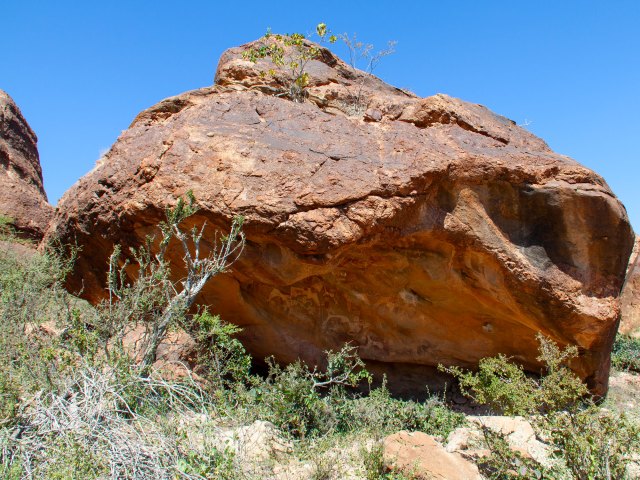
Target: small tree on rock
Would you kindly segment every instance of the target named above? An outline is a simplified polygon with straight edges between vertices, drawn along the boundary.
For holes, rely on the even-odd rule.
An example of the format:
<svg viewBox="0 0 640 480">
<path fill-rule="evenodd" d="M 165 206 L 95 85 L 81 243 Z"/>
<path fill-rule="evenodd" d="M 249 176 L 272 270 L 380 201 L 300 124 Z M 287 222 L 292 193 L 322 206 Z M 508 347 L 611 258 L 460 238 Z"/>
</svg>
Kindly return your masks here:
<svg viewBox="0 0 640 480">
<path fill-rule="evenodd" d="M 165 338 L 170 328 L 181 322 L 203 288 L 215 275 L 225 272 L 239 257 L 245 245 L 245 237 L 241 230 L 243 222 L 243 217 L 235 217 L 228 235 L 216 236 L 212 239 L 208 255 L 203 255 L 201 248 L 206 223 L 199 228 L 195 227 L 186 233 L 181 225 L 187 218 L 195 214 L 198 210 L 193 192 L 187 192 L 186 199 L 180 198 L 175 207 L 166 209 L 166 220 L 160 224 L 161 238 L 157 253 L 152 253 L 153 238 L 148 237 L 144 246 L 137 249 L 132 248 L 131 253 L 138 268 L 137 277 L 133 283 L 128 282 L 127 268 L 130 264 L 129 260 L 121 262 L 121 247 L 117 244 L 109 262 L 108 285 L 109 299 L 104 308 L 106 321 L 101 324 L 105 350 L 109 356 L 109 341 L 121 347 L 125 334 L 133 325 L 144 323 L 145 335 L 142 344 L 139 367 L 143 373 L 148 371 L 155 361 L 158 347 Z M 177 241 L 183 251 L 186 270 L 186 276 L 177 282 L 170 281 L 170 268 L 167 258 L 167 249 L 172 240 Z"/>
<path fill-rule="evenodd" d="M 288 84 L 285 89 L 277 94 L 277 96 L 286 96 L 295 102 L 303 103 L 307 94 L 306 89 L 310 79 L 307 69 L 307 64 L 312 60 L 318 59 L 321 55 L 321 49 L 308 41 L 308 37 L 301 33 L 285 34 L 287 35 L 275 34 L 268 31 L 263 38 L 263 43 L 257 47 L 253 47 L 243 52 L 243 59 L 256 63 L 259 59 L 268 58 L 275 66 L 285 69 L 290 77 L 284 82 Z M 327 42 L 336 43 L 337 37 L 328 32 L 326 24 L 321 23 L 315 28 L 319 43 Z M 262 73 L 262 75 L 276 78 L 277 74 L 273 69 Z"/>
</svg>

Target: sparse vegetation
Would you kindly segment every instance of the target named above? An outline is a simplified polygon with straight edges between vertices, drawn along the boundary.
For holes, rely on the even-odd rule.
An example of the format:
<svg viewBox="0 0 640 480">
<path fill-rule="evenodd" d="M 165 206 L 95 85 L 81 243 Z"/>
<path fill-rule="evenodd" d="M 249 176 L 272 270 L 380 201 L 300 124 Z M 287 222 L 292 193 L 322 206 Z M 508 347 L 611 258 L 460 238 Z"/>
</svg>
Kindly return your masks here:
<svg viewBox="0 0 640 480">
<path fill-rule="evenodd" d="M 323 51 L 308 40 L 314 40 L 319 44 L 334 44 L 338 39 L 342 40 L 349 54 L 349 63 L 354 84 L 344 86 L 348 93 L 343 106 L 344 110 L 350 115 L 359 116 L 363 114 L 367 107 L 364 95 L 364 88 L 381 59 L 395 52 L 395 41 L 389 41 L 386 49 L 375 51 L 373 45 L 358 40 L 356 34 L 351 35 L 345 34 L 333 35 L 325 23 L 321 23 L 316 26 L 315 35 L 309 36 L 299 33 L 288 34 L 284 35 L 267 32 L 263 37 L 260 44 L 243 52 L 243 58 L 255 63 L 262 59 L 267 58 L 277 67 L 285 69 L 285 76 L 273 69 L 261 71 L 261 75 L 274 81 L 280 87 L 274 92 L 276 96 L 285 96 L 296 102 L 304 102 L 311 79 L 307 67 L 310 61 L 320 59 Z"/>
<path fill-rule="evenodd" d="M 210 252 L 205 258 L 201 256 L 201 243 L 206 224 L 199 229 L 195 227 L 186 234 L 180 224 L 198 211 L 194 195 L 189 191 L 186 199 L 178 199 L 176 206 L 166 210 L 166 221 L 159 225 L 162 237 L 157 248 L 157 253 L 153 254 L 153 238 L 148 237 L 142 247 L 130 250 L 138 271 L 135 283 L 129 283 L 127 271 L 129 260 L 121 261 L 121 249 L 117 245 L 110 259 L 108 281 L 109 299 L 102 309 L 106 314 L 96 318 L 100 324 L 95 327 L 102 332 L 103 347 L 108 355 L 113 338 L 117 340 L 115 344 L 122 352 L 122 340 L 126 331 L 142 324 L 145 330 L 140 352 L 141 358 L 140 367 L 143 372 L 149 369 L 155 361 L 158 347 L 170 329 L 179 324 L 185 325 L 186 320 L 199 322 L 201 327 L 206 327 L 203 316 L 185 317 L 201 290 L 215 275 L 225 272 L 239 257 L 244 247 L 245 239 L 241 231 L 243 218 L 237 216 L 233 221 L 230 234 L 221 236 L 216 235 L 211 241 Z M 173 239 L 183 251 L 187 276 L 179 282 L 172 282 L 166 253 Z M 186 325 L 188 331 L 192 325 Z"/>
<path fill-rule="evenodd" d="M 640 338 L 635 338 L 619 334 L 615 341 L 612 352 L 612 364 L 613 368 L 623 371 L 631 371 L 640 372 Z"/>
<path fill-rule="evenodd" d="M 627 467 L 629 462 L 640 450 L 640 425 L 637 420 L 616 412 L 604 410 L 593 404 L 588 403 L 582 406 L 540 417 L 536 423 L 538 428 L 548 439 L 555 449 L 555 454 L 562 462 L 569 474 L 567 478 L 586 479 L 627 479 Z"/>
<path fill-rule="evenodd" d="M 29 246 L 33 246 L 34 244 L 33 239 L 23 236 L 19 236 L 17 231 L 15 227 L 15 219 L 11 217 L 6 215 L 0 214 L 0 241 L 8 241 L 17 244 L 21 244 Z"/>
<path fill-rule="evenodd" d="M 281 78 L 275 70 L 262 71 L 262 75 L 271 77 L 283 87 L 276 95 L 285 96 L 296 102 L 303 102 L 306 97 L 306 88 L 309 84 L 310 79 L 307 67 L 309 61 L 318 59 L 322 53 L 321 49 L 308 42 L 308 37 L 301 33 L 285 34 L 273 34 L 268 31 L 263 37 L 261 46 L 251 48 L 243 52 L 243 58 L 256 63 L 259 59 L 268 58 L 275 66 L 284 68 L 287 73 L 286 78 Z M 326 24 L 321 23 L 316 26 L 316 35 L 319 43 L 335 43 L 337 37 L 328 32 Z"/>
<path fill-rule="evenodd" d="M 346 33 L 338 35 L 346 46 L 349 53 L 349 64 L 357 81 L 353 87 L 348 87 L 349 95 L 345 107 L 354 115 L 361 115 L 366 109 L 365 99 L 363 97 L 363 90 L 368 80 L 379 63 L 383 58 L 395 52 L 396 41 L 389 41 L 386 49 L 374 51 L 374 46 L 360 41 L 355 33 L 351 36 Z M 358 70 L 361 70 L 364 75 L 358 75 Z"/>
<path fill-rule="evenodd" d="M 588 396 L 586 387 L 570 370 L 566 364 L 577 355 L 577 349 L 571 346 L 561 350 L 556 344 L 540 335 L 540 360 L 546 366 L 540 378 L 528 377 L 521 368 L 502 355 L 482 360 L 477 374 L 456 368 L 443 369 L 458 377 L 462 391 L 477 402 L 488 405 L 495 411 L 509 415 L 523 415 L 529 417 L 538 435 L 553 447 L 554 463 L 552 467 L 546 466 L 511 449 L 502 433 L 483 428 L 485 443 L 491 454 L 479 462 L 488 478 L 503 479 L 555 478 L 580 479 L 626 479 L 627 466 L 640 449 L 640 425 L 637 418 L 631 418 L 623 414 L 602 409 Z"/>
<path fill-rule="evenodd" d="M 360 476 L 369 480 L 404 478 L 384 469 L 381 442 L 385 436 L 400 430 L 422 431 L 444 440 L 454 429 L 465 424 L 465 415 L 451 411 L 437 396 L 421 403 L 393 398 L 385 384 L 372 390 L 371 377 L 354 346 L 346 345 L 337 352 L 328 351 L 324 369 L 298 361 L 285 366 L 267 358 L 267 376 L 251 374 L 252 360 L 236 337 L 240 330 L 207 310 L 192 305 L 201 286 L 230 265 L 242 251 L 241 220 L 235 221 L 231 235 L 221 236 L 208 256 L 200 257 L 199 244 L 204 234 L 204 227 L 184 234 L 180 225 L 198 209 L 192 195 L 168 211 L 158 246 L 151 237 L 141 248 L 132 250 L 128 261 L 117 247 L 109 263 L 109 299 L 94 308 L 68 294 L 62 286 L 76 256 L 73 248 L 50 247 L 42 253 L 20 256 L 8 248 L 0 249 L 0 435 L 0 477 L 15 480 L 26 478 L 235 479 L 260 478 L 276 461 L 248 462 L 241 448 L 217 441 L 221 427 L 232 428 L 259 420 L 271 422 L 295 447 L 293 456 L 311 465 L 311 478 L 342 478 L 345 471 L 335 445 L 356 445 L 348 461 L 359 465 Z M 553 464 L 547 466 L 511 448 L 502 433 L 483 428 L 483 440 L 490 453 L 477 462 L 487 478 L 625 479 L 628 463 L 640 448 L 640 426 L 635 418 L 599 408 L 589 397 L 585 386 L 567 366 L 577 353 L 575 346 L 562 349 L 540 335 L 541 377 L 533 377 L 503 355 L 482 360 L 476 373 L 454 367 L 442 369 L 457 376 L 462 392 L 497 412 L 528 417 L 539 437 L 552 447 Z M 188 332 L 197 344 L 198 377 L 187 370 L 185 377 L 168 380 L 153 368 L 157 349 L 169 331 L 178 328 Z M 171 240 L 182 246 L 188 274 L 179 287 L 172 282 L 165 251 Z M 614 348 L 614 364 L 619 368 L 636 369 L 637 341 L 622 337 Z M 125 335 L 141 325 L 141 339 L 134 347 L 126 344 Z"/>
<path fill-rule="evenodd" d="M 521 366 L 512 362 L 504 355 L 481 359 L 477 373 L 464 371 L 458 367 L 445 368 L 441 366 L 440 369 L 455 376 L 458 380 L 462 393 L 477 402 L 491 407 L 495 412 L 510 415 L 528 415 L 556 411 L 575 404 L 588 393 L 586 386 L 568 367 L 568 362 L 577 356 L 577 347 L 569 346 L 562 350 L 550 340 L 538 334 L 540 345 L 540 355 L 537 359 L 545 364 L 545 370 L 539 379 L 527 374 Z"/>
<path fill-rule="evenodd" d="M 62 286 L 73 264 L 74 249 L 50 248 L 42 254 L 19 256 L 8 248 L 0 250 L 0 389 L 0 478 L 186 478 L 197 479 L 252 478 L 236 449 L 195 438 L 192 430 L 212 432 L 211 439 L 220 425 L 245 425 L 256 420 L 269 420 L 294 443 L 303 460 L 313 448 L 321 456 L 336 440 L 374 438 L 376 446 L 384 435 L 399 429 L 420 429 L 444 438 L 450 431 L 463 423 L 463 416 L 452 412 L 437 398 L 421 403 L 393 399 L 384 385 L 363 395 L 356 387 L 368 387 L 371 378 L 355 347 L 347 345 L 337 352 L 328 352 L 323 369 L 300 362 L 282 366 L 269 359 L 266 378 L 250 373 L 251 359 L 235 336 L 240 330 L 204 309 L 189 310 L 198 286 L 228 266 L 239 254 L 243 240 L 238 221 L 210 255 L 200 259 L 198 245 L 203 235 L 203 228 L 183 235 L 180 224 L 197 210 L 194 198 L 187 197 L 167 212 L 167 222 L 162 225 L 159 245 L 150 238 L 126 260 L 118 247 L 109 261 L 109 299 L 94 308 L 68 294 Z M 176 328 L 184 329 L 197 343 L 199 375 L 167 380 L 154 369 L 155 351 L 167 333 Z M 182 285 L 173 285 L 164 252 L 170 240 L 182 245 L 188 274 Z M 357 459 L 368 478 L 396 478 L 381 472 L 376 449 L 368 445 Z M 340 470 L 315 455 L 318 478 L 336 478 Z M 125 339 L 127 333 L 142 325 L 140 340 L 131 346 Z"/>
<path fill-rule="evenodd" d="M 11 225 L 12 225 L 14 221 L 11 217 L 4 215 L 0 214 L 0 238 L 5 237 L 13 232 L 11 230 Z"/>
<path fill-rule="evenodd" d="M 483 440 L 488 449 L 490 454 L 479 460 L 479 466 L 482 472 L 489 478 L 497 480 L 518 479 L 524 480 L 529 479 L 558 478 L 552 475 L 550 469 L 546 468 L 535 460 L 516 450 L 512 449 L 505 437 L 501 432 L 497 432 L 487 427 L 482 427 Z"/>
</svg>

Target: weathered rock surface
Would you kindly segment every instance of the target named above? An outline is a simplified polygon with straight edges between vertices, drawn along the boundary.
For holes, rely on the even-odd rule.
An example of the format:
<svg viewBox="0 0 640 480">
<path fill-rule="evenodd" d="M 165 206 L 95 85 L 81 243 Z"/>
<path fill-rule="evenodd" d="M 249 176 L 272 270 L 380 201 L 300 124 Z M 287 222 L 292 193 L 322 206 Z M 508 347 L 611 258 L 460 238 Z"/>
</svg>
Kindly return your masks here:
<svg viewBox="0 0 640 480">
<path fill-rule="evenodd" d="M 554 462 L 552 458 L 552 448 L 538 439 L 532 425 L 524 417 L 494 416 L 468 416 L 469 426 L 459 427 L 449 435 L 445 448 L 447 452 L 460 454 L 467 458 L 476 460 L 491 453 L 485 441 L 482 429 L 486 428 L 502 435 L 512 450 L 518 452 L 526 458 L 531 458 L 546 467 L 552 466 Z"/>
<path fill-rule="evenodd" d="M 203 414 L 191 416 L 181 416 L 180 421 L 180 433 L 184 436 L 186 444 L 195 451 L 207 455 L 214 449 L 233 458 L 234 467 L 241 471 L 248 478 L 265 478 L 277 480 L 310 478 L 310 476 L 293 475 L 289 476 L 274 474 L 275 466 L 279 467 L 287 473 L 296 473 L 300 470 L 304 472 L 304 468 L 287 468 L 292 461 L 290 454 L 294 448 L 291 443 L 271 422 L 261 421 L 256 421 L 249 425 L 230 427 L 220 426 L 211 421 L 211 417 Z"/>
<path fill-rule="evenodd" d="M 218 424 L 219 417 L 205 414 L 190 415 L 181 414 L 179 421 L 179 431 L 189 449 L 208 456 L 213 449 L 226 454 L 227 458 L 231 457 L 237 472 L 242 472 L 241 478 L 273 480 L 306 480 L 320 478 L 330 480 L 364 480 L 368 479 L 366 458 L 373 448 L 377 448 L 377 441 L 360 437 L 333 438 L 330 448 L 319 446 L 311 442 L 305 447 L 309 449 L 305 452 L 295 448 L 293 442 L 270 422 L 258 420 L 248 425 L 228 426 Z"/>
<path fill-rule="evenodd" d="M 42 174 L 37 147 L 37 137 L 25 120 L 16 104 L 6 92 L 0 90 L 0 215 L 11 218 L 13 226 L 20 236 L 36 239 L 42 238 L 54 209 L 48 204 L 46 194 L 43 187 Z"/>
<path fill-rule="evenodd" d="M 419 480 L 482 480 L 481 476 L 476 465 L 459 454 L 449 452 L 431 436 L 421 432 L 411 432 L 401 431 L 385 438 L 383 448 L 383 459 L 385 466 L 388 470 L 403 473 L 412 478 Z"/>
<path fill-rule="evenodd" d="M 636 337 L 640 337 L 640 235 L 636 239 L 635 246 L 628 265 L 626 282 L 621 297 L 621 315 L 620 332 L 624 334 Z"/>
<path fill-rule="evenodd" d="M 264 462 L 279 456 L 281 457 L 293 450 L 292 442 L 283 437 L 283 435 L 274 425 L 269 422 L 263 421 L 256 421 L 250 425 L 233 428 L 221 429 L 219 435 L 215 438 L 219 441 L 218 448 L 221 452 L 228 448 L 235 454 L 240 456 L 245 460 L 253 462 Z"/>
<path fill-rule="evenodd" d="M 324 350 L 339 348 L 346 341 L 358 345 L 361 356 L 380 369 L 391 367 L 416 377 L 415 386 L 423 390 L 425 375 L 440 363 L 474 367 L 482 357 L 505 353 L 538 372 L 536 332 L 541 332 L 562 345 L 578 344 L 581 354 L 572 366 L 597 394 L 606 392 L 610 350 L 620 314 L 618 300 L 634 238 L 624 208 L 601 177 L 567 157 L 556 154 L 540 139 L 484 107 L 441 95 L 421 99 L 354 71 L 326 50 L 321 60 L 309 62 L 309 100 L 299 104 L 275 95 L 286 81 L 259 74 L 272 66 L 264 60 L 254 64 L 240 58 L 245 46 L 225 52 L 217 69 L 216 85 L 169 98 L 139 115 L 95 168 L 62 197 L 50 233 L 75 242 L 82 248 L 69 286 L 95 302 L 105 295 L 105 268 L 114 244 L 140 245 L 179 196 L 191 189 L 203 208 L 190 222 L 228 229 L 233 215 L 244 214 L 248 245 L 232 273 L 217 277 L 199 298 L 227 320 L 244 326 L 243 341 L 256 358 L 274 354 L 281 362 L 300 358 L 320 364 Z M 177 247 L 172 252 L 176 278 L 181 276 L 182 255 Z M 354 105 L 352 90 L 364 79 L 362 101 Z"/>
</svg>

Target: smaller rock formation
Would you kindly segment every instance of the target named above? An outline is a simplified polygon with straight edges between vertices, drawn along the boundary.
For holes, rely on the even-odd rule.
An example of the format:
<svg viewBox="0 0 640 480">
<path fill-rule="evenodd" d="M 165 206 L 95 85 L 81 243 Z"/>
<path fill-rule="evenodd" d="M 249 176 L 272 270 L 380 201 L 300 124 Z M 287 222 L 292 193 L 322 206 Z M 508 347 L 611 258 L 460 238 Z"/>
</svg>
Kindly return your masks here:
<svg viewBox="0 0 640 480">
<path fill-rule="evenodd" d="M 243 473 L 242 478 L 267 478 L 277 480 L 301 480 L 305 478 L 311 478 L 312 466 L 300 463 L 292 456 L 293 448 L 292 442 L 270 422 L 259 420 L 244 426 L 213 426 L 206 415 L 196 415 L 181 419 L 181 432 L 190 446 L 197 452 L 206 455 L 213 449 L 233 456 L 234 461 Z"/>
<path fill-rule="evenodd" d="M 267 462 L 279 458 L 283 461 L 288 453 L 293 452 L 293 446 L 291 441 L 286 439 L 282 433 L 270 422 L 258 420 L 250 425 L 233 428 L 221 428 L 216 438 L 218 442 L 217 448 L 221 451 L 227 450 L 232 452 L 237 456 L 242 456 L 243 461 L 249 463 L 254 463 Z"/>
<path fill-rule="evenodd" d="M 621 321 L 619 331 L 624 334 L 636 337 L 640 337 L 640 236 L 637 236 L 633 252 L 630 258 L 625 285 L 622 292 L 621 299 Z"/>
<path fill-rule="evenodd" d="M 387 469 L 391 471 L 401 472 L 414 479 L 455 480 L 472 480 L 481 479 L 477 466 L 457 453 L 450 453 L 431 436 L 421 432 L 412 432 L 402 431 L 385 438 L 383 449 L 383 460 Z"/>
<path fill-rule="evenodd" d="M 42 173 L 37 146 L 37 137 L 24 118 L 16 104 L 6 92 L 0 90 L 0 215 L 8 218 L 20 237 L 37 240 L 41 239 L 53 213 L 53 208 L 48 204 L 43 185 Z"/>
<path fill-rule="evenodd" d="M 445 448 L 446 452 L 462 454 L 465 458 L 478 459 L 488 455 L 489 451 L 483 439 L 482 429 L 486 428 L 503 435 L 511 449 L 518 452 L 526 458 L 530 458 L 547 467 L 553 465 L 551 447 L 538 439 L 532 425 L 524 417 L 494 416 L 467 416 L 468 426 L 458 428 L 449 435 Z"/>
</svg>

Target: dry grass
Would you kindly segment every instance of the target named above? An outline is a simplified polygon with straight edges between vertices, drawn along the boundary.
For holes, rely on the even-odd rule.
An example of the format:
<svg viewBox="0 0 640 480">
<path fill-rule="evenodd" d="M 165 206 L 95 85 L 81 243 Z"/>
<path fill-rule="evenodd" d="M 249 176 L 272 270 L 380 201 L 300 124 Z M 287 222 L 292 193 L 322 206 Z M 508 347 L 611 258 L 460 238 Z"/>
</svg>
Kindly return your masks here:
<svg viewBox="0 0 640 480">
<path fill-rule="evenodd" d="M 174 411 L 174 417 L 202 412 L 208 405 L 205 395 L 195 382 L 171 383 L 159 378 L 131 375 L 121 376 L 115 368 L 100 370 L 93 367 L 86 367 L 77 370 L 62 391 L 36 395 L 28 402 L 19 416 L 19 421 L 8 438 L 4 438 L 2 448 L 2 465 L 13 465 L 13 469 L 20 472 L 18 478 L 62 478 L 69 473 L 86 475 L 85 478 L 142 479 L 204 478 L 182 472 L 176 468 L 181 453 L 180 439 L 171 425 L 158 421 L 158 410 Z"/>
</svg>

